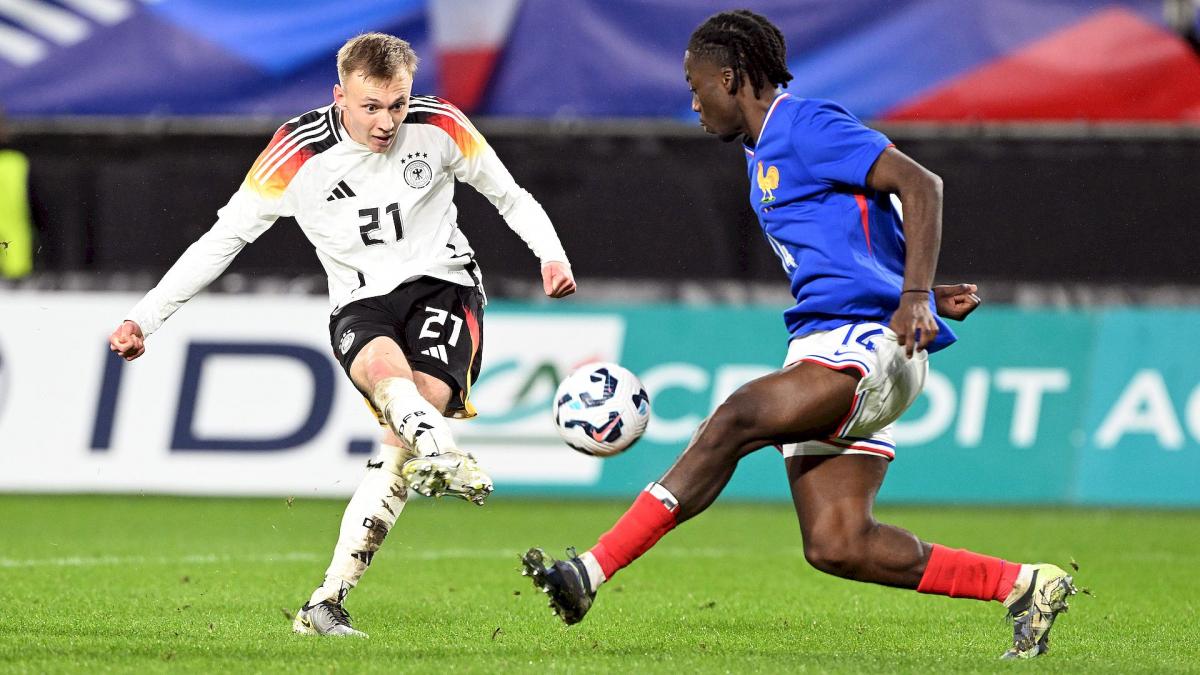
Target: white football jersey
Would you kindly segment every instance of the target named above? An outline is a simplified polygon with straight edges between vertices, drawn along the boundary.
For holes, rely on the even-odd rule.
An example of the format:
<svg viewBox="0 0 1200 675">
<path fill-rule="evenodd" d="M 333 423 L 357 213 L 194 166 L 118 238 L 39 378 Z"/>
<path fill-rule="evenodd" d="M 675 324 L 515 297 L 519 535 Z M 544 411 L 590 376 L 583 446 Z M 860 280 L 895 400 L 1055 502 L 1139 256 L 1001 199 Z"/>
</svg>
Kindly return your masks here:
<svg viewBox="0 0 1200 675">
<path fill-rule="evenodd" d="M 265 232 L 280 217 L 293 216 L 317 253 L 327 275 L 330 299 L 334 314 L 351 301 L 387 294 L 403 282 L 425 275 L 462 285 L 479 285 L 482 279 L 471 248 L 457 224 L 457 211 L 452 199 L 456 180 L 466 182 L 490 200 L 511 227 L 542 262 L 569 262 L 549 219 L 538 202 L 517 184 L 495 153 L 462 112 L 439 97 L 414 96 L 406 118 L 386 153 L 375 153 L 348 137 L 335 104 L 312 111 L 283 124 L 254 164 L 239 189 L 219 212 L 217 224 L 190 248 L 128 316 L 148 335 L 158 329 L 177 308 L 219 275 L 242 248 Z"/>
</svg>

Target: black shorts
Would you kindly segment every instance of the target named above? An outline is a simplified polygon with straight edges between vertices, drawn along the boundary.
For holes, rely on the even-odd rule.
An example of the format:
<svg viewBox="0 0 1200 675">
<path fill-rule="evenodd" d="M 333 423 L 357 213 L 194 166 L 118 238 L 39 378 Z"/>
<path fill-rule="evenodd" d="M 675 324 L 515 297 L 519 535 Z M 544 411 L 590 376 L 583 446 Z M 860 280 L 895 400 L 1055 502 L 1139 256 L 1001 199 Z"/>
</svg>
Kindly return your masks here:
<svg viewBox="0 0 1200 675">
<path fill-rule="evenodd" d="M 372 339 L 382 336 L 392 339 L 398 344 L 414 371 L 425 373 L 444 381 L 452 391 L 447 414 L 454 417 L 473 417 L 475 412 L 469 401 L 470 388 L 481 368 L 482 346 L 483 294 L 479 288 L 460 285 L 426 276 L 402 284 L 386 295 L 351 302 L 330 318 L 330 336 L 334 354 L 349 376 L 351 365 L 361 349 Z"/>
</svg>

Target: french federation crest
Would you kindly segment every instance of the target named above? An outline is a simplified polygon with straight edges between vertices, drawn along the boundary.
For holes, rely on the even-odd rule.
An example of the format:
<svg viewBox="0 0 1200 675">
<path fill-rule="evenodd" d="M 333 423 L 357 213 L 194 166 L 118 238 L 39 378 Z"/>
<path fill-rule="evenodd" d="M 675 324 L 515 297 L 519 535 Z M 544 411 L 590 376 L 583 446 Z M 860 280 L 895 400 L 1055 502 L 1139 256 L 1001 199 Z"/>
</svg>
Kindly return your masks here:
<svg viewBox="0 0 1200 675">
<path fill-rule="evenodd" d="M 779 172 L 776 166 L 768 166 L 764 174 L 763 162 L 759 161 L 757 165 L 757 182 L 758 186 L 763 193 L 761 203 L 765 204 L 774 202 L 776 198 L 773 193 L 774 189 L 778 189 L 780 179 Z"/>
<path fill-rule="evenodd" d="M 344 332 L 339 343 L 339 350 L 344 356 L 348 352 L 354 341 L 355 333 L 351 330 Z"/>
</svg>

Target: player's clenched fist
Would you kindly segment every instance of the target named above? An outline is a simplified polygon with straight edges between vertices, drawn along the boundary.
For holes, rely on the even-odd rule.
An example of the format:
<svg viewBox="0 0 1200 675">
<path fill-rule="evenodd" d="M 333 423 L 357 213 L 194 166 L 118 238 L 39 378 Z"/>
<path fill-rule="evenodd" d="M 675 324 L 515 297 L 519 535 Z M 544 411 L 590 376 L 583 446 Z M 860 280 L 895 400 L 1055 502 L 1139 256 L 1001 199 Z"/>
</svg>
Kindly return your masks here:
<svg viewBox="0 0 1200 675">
<path fill-rule="evenodd" d="M 144 335 L 138 324 L 132 321 L 126 320 L 110 335 L 110 348 L 125 359 L 131 361 L 139 357 L 145 352 Z"/>
<path fill-rule="evenodd" d="M 932 290 L 938 314 L 943 317 L 961 321 L 969 314 L 980 305 L 981 301 L 977 294 L 978 288 L 975 284 L 961 284 L 934 286 Z"/>
<path fill-rule="evenodd" d="M 576 284 L 569 265 L 561 262 L 548 262 L 542 266 L 542 274 L 544 291 L 548 297 L 561 298 L 576 292 Z"/>
</svg>

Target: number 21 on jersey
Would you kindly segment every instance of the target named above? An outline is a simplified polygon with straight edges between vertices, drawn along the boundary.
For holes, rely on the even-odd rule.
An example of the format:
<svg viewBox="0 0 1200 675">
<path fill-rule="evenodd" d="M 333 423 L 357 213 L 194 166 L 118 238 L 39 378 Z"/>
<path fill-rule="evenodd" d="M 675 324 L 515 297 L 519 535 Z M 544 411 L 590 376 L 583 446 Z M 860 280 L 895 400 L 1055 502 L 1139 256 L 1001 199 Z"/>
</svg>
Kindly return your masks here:
<svg viewBox="0 0 1200 675">
<path fill-rule="evenodd" d="M 369 222 L 359 225 L 359 234 L 365 246 L 388 243 L 379 238 L 381 228 L 380 211 L 378 207 L 359 209 L 359 216 Z M 385 213 L 391 216 L 395 231 L 395 241 L 400 241 L 403 237 L 403 229 L 400 211 L 398 203 L 391 203 L 384 208 Z"/>
</svg>

